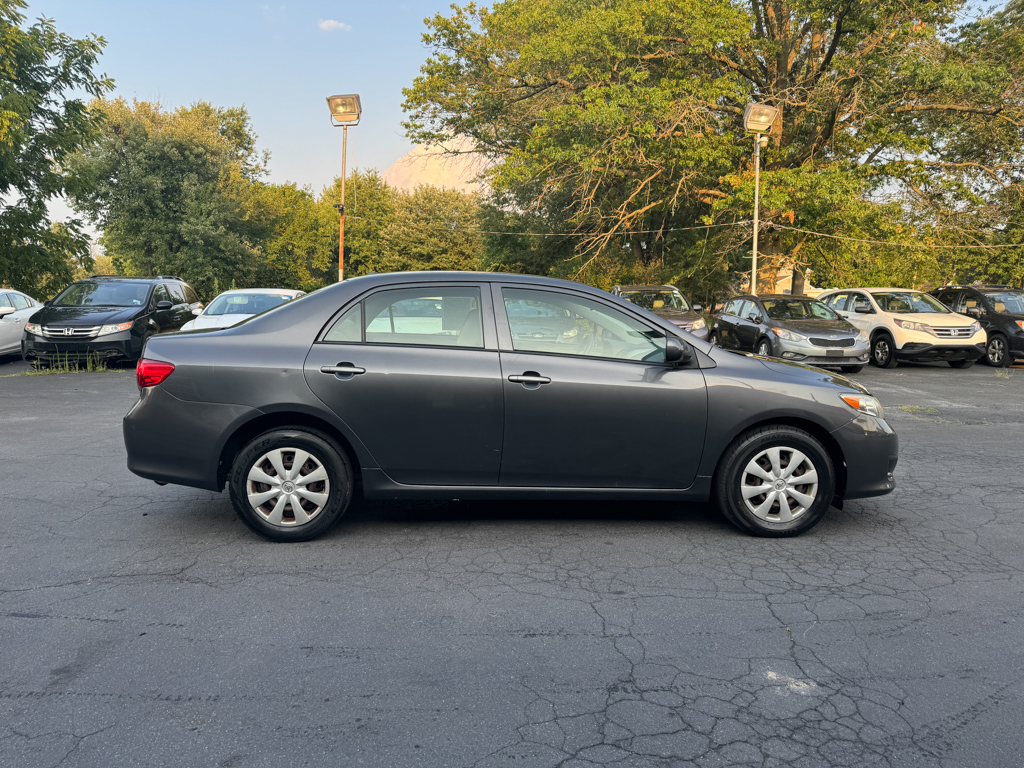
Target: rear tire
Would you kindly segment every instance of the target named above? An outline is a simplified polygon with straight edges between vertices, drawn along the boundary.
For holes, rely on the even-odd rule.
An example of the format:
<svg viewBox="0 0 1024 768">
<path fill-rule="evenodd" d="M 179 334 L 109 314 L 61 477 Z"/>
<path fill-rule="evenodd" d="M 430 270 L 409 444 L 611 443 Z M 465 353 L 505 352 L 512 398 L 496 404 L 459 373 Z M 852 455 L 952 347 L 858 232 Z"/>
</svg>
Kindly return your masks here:
<svg viewBox="0 0 1024 768">
<path fill-rule="evenodd" d="M 966 369 L 971 367 L 975 364 L 976 360 L 961 360 L 957 361 L 948 361 L 949 366 L 956 369 Z"/>
<path fill-rule="evenodd" d="M 293 542 L 310 540 L 324 533 L 340 519 L 350 504 L 353 493 L 353 474 L 348 457 L 327 435 L 304 427 L 283 427 L 266 432 L 253 439 L 235 457 L 228 483 L 233 506 L 242 522 L 257 534 L 274 541 Z"/>
<path fill-rule="evenodd" d="M 872 362 L 879 367 L 887 369 L 895 368 L 898 363 L 895 354 L 894 342 L 891 336 L 885 333 L 880 333 L 874 339 L 871 346 Z"/>
<path fill-rule="evenodd" d="M 1006 338 L 999 334 L 994 334 L 988 340 L 986 345 L 985 362 L 992 367 L 1002 368 L 1011 366 L 1013 362 L 1012 354 L 1009 349 Z"/>
<path fill-rule="evenodd" d="M 808 433 L 792 427 L 777 425 L 754 429 L 738 437 L 722 455 L 715 478 L 715 496 L 719 508 L 727 520 L 740 530 L 753 535 L 767 537 L 785 537 L 799 535 L 814 526 L 830 507 L 835 490 L 835 474 L 831 459 L 821 443 Z"/>
</svg>

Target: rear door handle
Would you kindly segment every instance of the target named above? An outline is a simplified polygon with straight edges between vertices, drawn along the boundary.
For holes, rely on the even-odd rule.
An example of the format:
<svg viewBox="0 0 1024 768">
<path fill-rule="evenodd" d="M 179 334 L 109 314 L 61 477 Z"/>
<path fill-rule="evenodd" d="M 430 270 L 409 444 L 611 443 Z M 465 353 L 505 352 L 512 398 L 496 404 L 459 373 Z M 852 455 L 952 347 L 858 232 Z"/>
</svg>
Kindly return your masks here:
<svg viewBox="0 0 1024 768">
<path fill-rule="evenodd" d="M 355 365 L 349 362 L 341 362 L 333 366 L 327 365 L 320 367 L 320 372 L 322 373 L 335 375 L 338 379 L 346 380 L 351 378 L 356 375 L 364 374 L 366 369 Z"/>
<path fill-rule="evenodd" d="M 520 375 L 511 375 L 507 378 L 510 382 L 523 384 L 526 388 L 536 388 L 543 384 L 547 384 L 551 383 L 551 378 L 543 376 L 533 371 L 527 371 Z"/>
</svg>

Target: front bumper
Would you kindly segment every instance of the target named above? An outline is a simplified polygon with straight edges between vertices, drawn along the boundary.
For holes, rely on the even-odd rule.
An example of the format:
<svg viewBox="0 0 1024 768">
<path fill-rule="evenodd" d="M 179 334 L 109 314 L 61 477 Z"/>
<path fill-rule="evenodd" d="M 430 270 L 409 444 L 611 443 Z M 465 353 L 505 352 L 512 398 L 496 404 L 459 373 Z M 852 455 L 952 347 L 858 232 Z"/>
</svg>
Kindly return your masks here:
<svg viewBox="0 0 1024 768">
<path fill-rule="evenodd" d="M 910 342 L 895 351 L 897 360 L 919 362 L 976 360 L 985 354 L 986 343 L 948 345 L 917 342 Z"/>
<path fill-rule="evenodd" d="M 76 341 L 56 341 L 37 336 L 33 334 L 25 333 L 21 346 L 23 359 L 47 362 L 76 362 L 91 358 L 136 360 L 141 354 L 142 339 L 133 338 L 130 330 L 94 338 Z"/>
<path fill-rule="evenodd" d="M 814 345 L 809 342 L 794 342 L 775 337 L 774 345 L 776 357 L 813 366 L 831 366 L 862 365 L 868 363 L 870 356 L 870 343 L 858 339 L 854 345 L 849 347 L 836 347 L 830 348 Z"/>
<path fill-rule="evenodd" d="M 898 437 L 885 420 L 862 413 L 855 419 L 831 433 L 843 450 L 846 466 L 846 483 L 841 496 L 846 499 L 866 498 L 891 493 L 895 487 L 893 472 L 898 462 L 899 450 Z"/>
</svg>

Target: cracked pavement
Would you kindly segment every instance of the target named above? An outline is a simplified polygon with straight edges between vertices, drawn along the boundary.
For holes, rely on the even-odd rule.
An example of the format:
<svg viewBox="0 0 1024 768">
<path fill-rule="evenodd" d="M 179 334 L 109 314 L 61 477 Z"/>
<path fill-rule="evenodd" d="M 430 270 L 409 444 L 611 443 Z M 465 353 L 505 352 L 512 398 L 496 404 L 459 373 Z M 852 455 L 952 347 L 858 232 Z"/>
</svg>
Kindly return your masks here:
<svg viewBox="0 0 1024 768">
<path fill-rule="evenodd" d="M 277 545 L 258 539 L 236 520 L 226 495 L 146 482 L 126 471 L 119 422 L 137 396 L 132 372 L 0 378 L 3 537 L 0 544 L 0 766 L 373 766 L 483 768 L 730 766 L 1020 766 L 1024 760 L 1024 500 L 1024 368 L 955 370 L 939 365 L 866 370 L 856 377 L 881 399 L 902 442 L 895 494 L 849 503 L 797 540 L 756 540 L 732 530 L 710 505 L 651 503 L 359 503 L 329 535 L 305 544 Z M 22 369 L 0 363 L 0 376 Z"/>
</svg>

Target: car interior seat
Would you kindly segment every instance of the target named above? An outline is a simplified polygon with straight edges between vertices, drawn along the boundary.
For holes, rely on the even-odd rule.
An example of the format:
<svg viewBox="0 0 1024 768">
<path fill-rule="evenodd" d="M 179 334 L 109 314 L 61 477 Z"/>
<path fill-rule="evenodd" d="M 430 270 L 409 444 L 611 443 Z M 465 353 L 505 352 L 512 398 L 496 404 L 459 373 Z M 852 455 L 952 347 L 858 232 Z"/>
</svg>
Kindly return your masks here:
<svg viewBox="0 0 1024 768">
<path fill-rule="evenodd" d="M 655 299 L 652 305 L 652 309 L 656 310 L 664 307 L 665 303 L 662 299 Z"/>
</svg>

